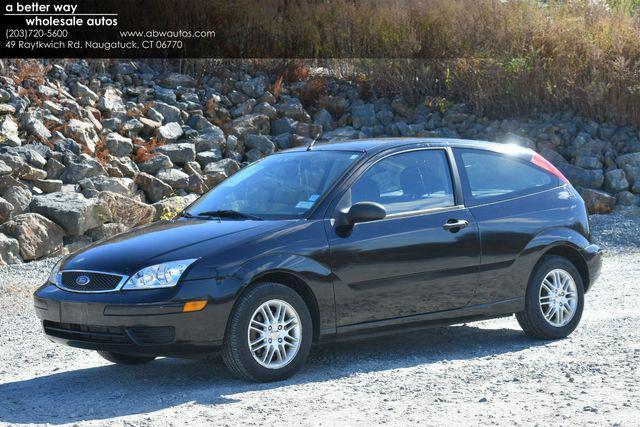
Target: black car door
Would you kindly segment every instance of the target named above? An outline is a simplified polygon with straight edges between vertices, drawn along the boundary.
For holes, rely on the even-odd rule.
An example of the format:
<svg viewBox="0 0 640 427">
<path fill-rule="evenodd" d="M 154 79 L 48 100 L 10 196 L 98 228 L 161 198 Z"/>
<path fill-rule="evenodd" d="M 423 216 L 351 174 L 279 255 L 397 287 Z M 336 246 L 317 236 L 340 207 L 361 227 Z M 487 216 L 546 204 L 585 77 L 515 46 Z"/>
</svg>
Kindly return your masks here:
<svg viewBox="0 0 640 427">
<path fill-rule="evenodd" d="M 477 286 L 480 250 L 477 226 L 468 210 L 459 204 L 459 194 L 452 178 L 450 153 L 446 148 L 408 150 L 382 157 L 364 171 L 344 193 L 330 216 L 358 202 L 368 201 L 382 204 L 387 212 L 386 219 L 354 225 L 349 234 L 340 233 L 331 225 L 328 234 L 334 278 L 337 323 L 339 327 L 363 322 L 415 315 L 465 306 L 472 297 Z"/>
</svg>

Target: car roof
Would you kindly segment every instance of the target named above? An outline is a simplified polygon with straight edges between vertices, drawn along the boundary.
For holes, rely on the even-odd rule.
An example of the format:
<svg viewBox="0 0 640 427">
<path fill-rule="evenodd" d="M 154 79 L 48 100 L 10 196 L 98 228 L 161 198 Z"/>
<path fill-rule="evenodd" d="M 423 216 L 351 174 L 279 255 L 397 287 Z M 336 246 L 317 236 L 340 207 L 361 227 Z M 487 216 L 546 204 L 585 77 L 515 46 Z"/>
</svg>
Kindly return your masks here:
<svg viewBox="0 0 640 427">
<path fill-rule="evenodd" d="M 310 151 L 351 151 L 362 152 L 372 154 L 385 150 L 405 146 L 409 148 L 413 146 L 426 148 L 431 147 L 473 148 L 501 152 L 505 152 L 534 153 L 530 149 L 512 144 L 497 143 L 485 141 L 448 138 L 378 138 L 349 140 L 345 140 L 334 142 L 315 143 Z M 307 150 L 307 146 L 303 146 L 287 150 L 287 152 L 296 151 L 303 151 Z"/>
</svg>

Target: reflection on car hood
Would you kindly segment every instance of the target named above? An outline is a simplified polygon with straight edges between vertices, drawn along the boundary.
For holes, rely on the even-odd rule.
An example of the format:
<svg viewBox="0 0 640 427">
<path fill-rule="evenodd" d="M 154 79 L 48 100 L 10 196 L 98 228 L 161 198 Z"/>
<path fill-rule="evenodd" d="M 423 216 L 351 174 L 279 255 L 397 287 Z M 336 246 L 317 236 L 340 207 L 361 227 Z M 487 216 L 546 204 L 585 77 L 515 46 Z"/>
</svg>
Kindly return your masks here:
<svg viewBox="0 0 640 427">
<path fill-rule="evenodd" d="M 175 220 L 173 221 L 163 221 L 137 228 L 103 241 L 97 242 L 69 256 L 62 266 L 62 270 L 87 270 L 111 272 L 129 275 L 148 265 L 152 259 L 187 247 L 213 239 L 247 230 L 253 230 L 257 233 L 277 225 L 278 221 L 194 220 Z M 197 253 L 191 257 L 198 257 Z"/>
</svg>

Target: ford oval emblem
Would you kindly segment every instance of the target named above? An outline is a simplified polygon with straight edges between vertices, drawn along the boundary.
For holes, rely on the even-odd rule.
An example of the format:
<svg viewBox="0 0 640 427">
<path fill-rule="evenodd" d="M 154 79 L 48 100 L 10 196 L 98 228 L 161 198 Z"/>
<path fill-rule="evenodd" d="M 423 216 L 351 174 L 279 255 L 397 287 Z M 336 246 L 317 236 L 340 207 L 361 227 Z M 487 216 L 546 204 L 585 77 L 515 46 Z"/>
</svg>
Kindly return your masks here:
<svg viewBox="0 0 640 427">
<path fill-rule="evenodd" d="M 90 282 L 90 278 L 88 276 L 84 275 L 79 275 L 75 280 L 76 285 L 81 286 L 85 286 Z"/>
</svg>

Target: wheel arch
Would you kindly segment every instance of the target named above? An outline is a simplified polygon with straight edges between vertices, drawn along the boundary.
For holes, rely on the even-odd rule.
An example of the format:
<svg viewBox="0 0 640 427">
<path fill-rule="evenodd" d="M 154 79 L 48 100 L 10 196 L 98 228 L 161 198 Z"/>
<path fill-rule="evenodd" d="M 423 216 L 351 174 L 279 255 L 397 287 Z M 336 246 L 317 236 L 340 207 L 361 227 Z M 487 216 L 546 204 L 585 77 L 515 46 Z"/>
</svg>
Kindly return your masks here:
<svg viewBox="0 0 640 427">
<path fill-rule="evenodd" d="M 581 277 L 584 287 L 584 291 L 586 292 L 590 285 L 589 270 L 585 260 L 578 250 L 578 249 L 567 244 L 559 244 L 550 248 L 544 252 L 536 264 L 533 271 L 541 263 L 545 256 L 552 255 L 563 257 L 568 260 L 576 267 Z"/>
<path fill-rule="evenodd" d="M 542 231 L 533 238 L 527 245 L 521 253 L 516 262 L 523 264 L 528 271 L 530 277 L 545 255 L 555 255 L 563 257 L 571 262 L 576 268 L 580 274 L 586 292 L 590 285 L 590 273 L 588 264 L 581 251 L 591 244 L 584 235 L 569 227 L 552 227 Z"/>
</svg>

